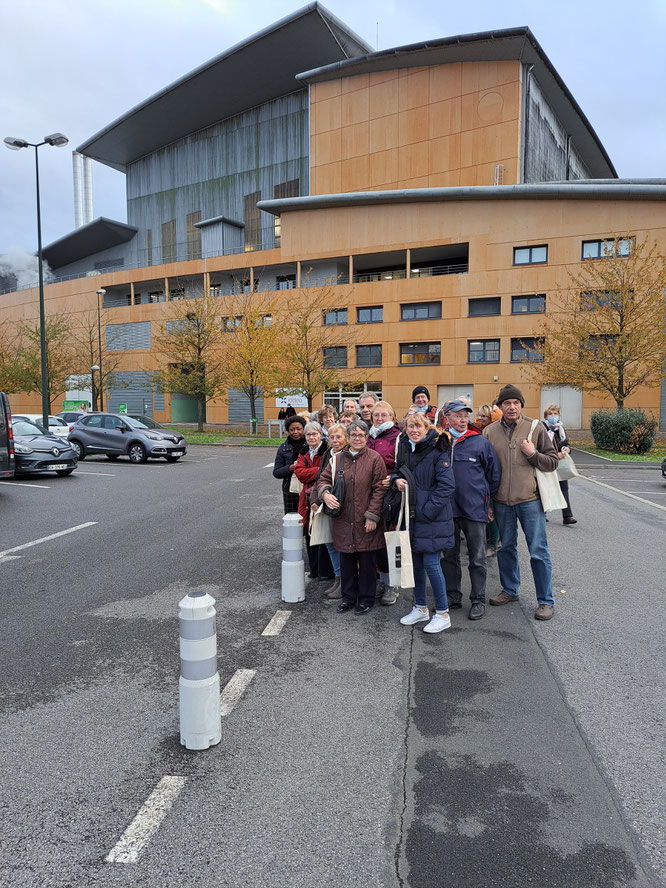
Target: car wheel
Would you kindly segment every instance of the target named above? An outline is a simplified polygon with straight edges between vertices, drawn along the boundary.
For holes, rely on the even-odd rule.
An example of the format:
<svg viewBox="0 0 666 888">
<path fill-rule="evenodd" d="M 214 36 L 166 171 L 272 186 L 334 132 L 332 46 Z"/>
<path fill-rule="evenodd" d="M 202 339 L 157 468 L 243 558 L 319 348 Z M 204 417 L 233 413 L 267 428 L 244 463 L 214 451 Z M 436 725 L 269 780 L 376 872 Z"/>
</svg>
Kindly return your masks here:
<svg viewBox="0 0 666 888">
<path fill-rule="evenodd" d="M 74 468 L 68 468 L 70 469 L 61 470 L 57 470 L 56 473 L 58 476 L 62 477 L 70 475 L 74 470 Z"/>
<path fill-rule="evenodd" d="M 108 460 L 114 461 L 118 459 L 120 455 L 116 454 L 106 454 Z"/>
<path fill-rule="evenodd" d="M 147 462 L 147 456 L 145 448 L 139 442 L 135 442 L 129 445 L 128 455 L 131 462 L 137 464 Z"/>
<path fill-rule="evenodd" d="M 77 440 L 73 440 L 69 442 L 72 448 L 77 456 L 77 460 L 80 461 L 84 460 L 86 454 L 84 446 Z"/>
<path fill-rule="evenodd" d="M 180 458 L 180 456 L 168 455 L 167 454 L 165 458 L 167 462 L 177 462 Z"/>
</svg>

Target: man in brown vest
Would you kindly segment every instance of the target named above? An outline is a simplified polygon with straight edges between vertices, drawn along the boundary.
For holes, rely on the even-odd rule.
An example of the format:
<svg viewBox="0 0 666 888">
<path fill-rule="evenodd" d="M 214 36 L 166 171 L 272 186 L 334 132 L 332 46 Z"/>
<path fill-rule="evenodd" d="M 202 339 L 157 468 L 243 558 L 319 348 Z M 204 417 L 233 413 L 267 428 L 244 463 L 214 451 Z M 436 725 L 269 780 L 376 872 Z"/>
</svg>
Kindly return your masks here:
<svg viewBox="0 0 666 888">
<path fill-rule="evenodd" d="M 529 441 L 533 421 L 522 414 L 524 399 L 519 389 L 512 385 L 505 385 L 500 392 L 496 402 L 502 412 L 502 419 L 486 427 L 483 433 L 495 450 L 501 466 L 502 474 L 499 488 L 494 497 L 494 511 L 502 543 L 497 556 L 502 591 L 488 602 L 497 606 L 517 601 L 519 595 L 520 575 L 517 547 L 519 521 L 528 546 L 537 599 L 537 607 L 534 615 L 536 620 L 550 620 L 553 615 L 552 575 L 551 561 L 547 543 L 545 515 L 539 496 L 535 473 L 536 468 L 547 472 L 556 470 L 558 460 L 556 451 L 542 423 L 538 421 Z"/>
</svg>

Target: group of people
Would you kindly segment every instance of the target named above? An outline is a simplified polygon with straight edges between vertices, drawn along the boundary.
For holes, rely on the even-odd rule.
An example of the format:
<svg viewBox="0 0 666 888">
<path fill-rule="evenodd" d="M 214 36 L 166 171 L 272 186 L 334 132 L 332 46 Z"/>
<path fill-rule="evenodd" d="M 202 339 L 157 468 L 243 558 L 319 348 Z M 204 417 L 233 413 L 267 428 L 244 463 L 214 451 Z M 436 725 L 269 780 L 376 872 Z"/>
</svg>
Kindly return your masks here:
<svg viewBox="0 0 666 888">
<path fill-rule="evenodd" d="M 550 620 L 554 612 L 550 558 L 546 533 L 546 520 L 534 471 L 553 472 L 570 450 L 556 404 L 545 409 L 543 422 L 536 423 L 522 414 L 525 401 L 518 387 L 505 385 L 492 405 L 482 405 L 471 423 L 472 410 L 466 398 L 450 400 L 439 410 L 431 404 L 428 388 L 417 385 L 412 394 L 412 404 L 400 424 L 391 405 L 370 391 L 344 402 L 340 416 L 327 404 L 315 414 L 293 414 L 285 419 L 286 440 L 278 448 L 272 474 L 282 480 L 284 510 L 302 515 L 310 579 L 333 583 L 325 592 L 328 601 L 337 601 L 337 611 L 367 614 L 377 602 L 389 607 L 398 601 L 400 589 L 390 584 L 388 556 L 385 539 L 384 501 L 391 488 L 406 497 L 414 578 L 413 609 L 401 618 L 402 625 L 425 623 L 424 632 L 438 633 L 451 626 L 449 610 L 462 607 L 461 537 L 465 538 L 471 587 L 468 619 L 480 620 L 486 612 L 487 557 L 497 556 L 501 591 L 488 602 L 497 607 L 519 599 L 520 575 L 517 547 L 519 523 L 528 547 L 537 600 L 535 619 Z M 309 529 L 311 517 L 322 505 L 332 518 L 332 542 L 312 546 Z M 563 523 L 574 524 L 566 482 L 561 482 L 568 509 L 563 510 Z M 426 577 L 430 580 L 435 612 L 428 607 Z"/>
</svg>

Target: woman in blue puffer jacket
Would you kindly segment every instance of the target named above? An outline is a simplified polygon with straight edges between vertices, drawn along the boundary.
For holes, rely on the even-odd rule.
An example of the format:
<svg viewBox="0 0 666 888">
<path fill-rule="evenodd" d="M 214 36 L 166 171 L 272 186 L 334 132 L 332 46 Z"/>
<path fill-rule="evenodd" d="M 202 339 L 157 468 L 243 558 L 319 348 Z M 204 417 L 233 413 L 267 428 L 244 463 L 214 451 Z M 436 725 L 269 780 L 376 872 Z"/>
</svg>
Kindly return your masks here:
<svg viewBox="0 0 666 888">
<path fill-rule="evenodd" d="M 450 441 L 446 433 L 439 434 L 423 414 L 407 415 L 404 425 L 404 433 L 399 442 L 395 469 L 391 480 L 399 490 L 405 489 L 405 473 L 400 471 L 404 466 L 410 471 L 415 483 L 411 498 L 414 505 L 414 518 L 410 523 L 410 535 L 415 582 L 414 605 L 412 611 L 400 620 L 404 626 L 426 621 L 425 633 L 438 633 L 450 627 L 445 583 L 440 563 L 441 551 L 454 546 L 454 530 L 452 500 L 455 487 L 451 461 Z M 435 613 L 431 620 L 427 603 L 426 574 L 430 580 L 435 600 Z"/>
</svg>

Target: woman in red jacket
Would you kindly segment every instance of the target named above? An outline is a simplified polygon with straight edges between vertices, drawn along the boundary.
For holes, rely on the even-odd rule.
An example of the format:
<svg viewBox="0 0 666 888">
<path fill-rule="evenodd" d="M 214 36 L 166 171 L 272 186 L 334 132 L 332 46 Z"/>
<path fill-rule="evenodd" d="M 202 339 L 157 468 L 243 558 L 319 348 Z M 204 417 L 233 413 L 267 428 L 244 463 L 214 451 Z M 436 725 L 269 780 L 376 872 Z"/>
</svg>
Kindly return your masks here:
<svg viewBox="0 0 666 888">
<path fill-rule="evenodd" d="M 310 495 L 318 475 L 322 457 L 327 450 L 327 445 L 323 438 L 322 426 L 317 422 L 308 422 L 305 427 L 305 437 L 308 447 L 307 451 L 301 453 L 297 460 L 294 473 L 303 486 L 299 496 L 298 513 L 302 516 L 310 571 L 309 578 L 324 581 L 335 581 L 332 564 L 325 545 L 310 546 L 309 525 Z"/>
<path fill-rule="evenodd" d="M 396 450 L 396 442 L 400 435 L 400 428 L 396 425 L 394 410 L 388 402 L 381 400 L 372 408 L 372 426 L 369 431 L 367 447 L 380 455 L 384 462 L 387 474 L 384 483 L 385 489 L 389 488 L 391 475 L 395 466 Z M 399 589 L 389 586 L 388 561 L 386 546 L 377 552 L 376 562 L 379 573 L 379 583 L 376 596 L 383 606 L 391 606 L 397 602 L 399 595 Z"/>
</svg>

